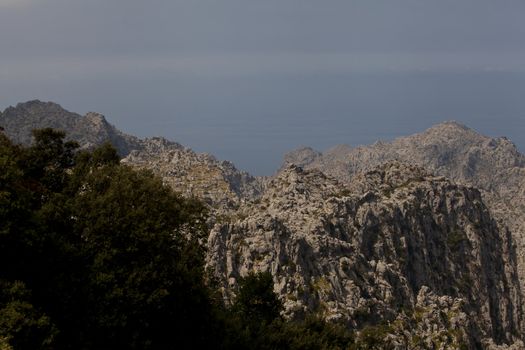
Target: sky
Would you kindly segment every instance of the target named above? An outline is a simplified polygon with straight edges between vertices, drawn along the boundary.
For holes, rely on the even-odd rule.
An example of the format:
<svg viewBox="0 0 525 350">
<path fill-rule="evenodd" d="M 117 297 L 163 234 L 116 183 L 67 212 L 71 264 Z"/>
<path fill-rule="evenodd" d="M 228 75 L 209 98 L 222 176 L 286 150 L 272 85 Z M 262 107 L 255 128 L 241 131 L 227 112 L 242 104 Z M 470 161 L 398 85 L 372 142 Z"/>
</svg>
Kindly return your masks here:
<svg viewBox="0 0 525 350">
<path fill-rule="evenodd" d="M 343 143 L 353 146 L 388 140 L 421 131 L 441 121 L 456 120 L 488 136 L 506 136 L 525 152 L 525 1 L 517 0 L 217 0 L 0 0 L 0 109 L 32 99 L 57 102 L 67 109 L 82 114 L 91 111 L 100 112 L 121 130 L 141 137 L 164 136 L 199 151 L 232 161 L 240 168 L 257 175 L 271 175 L 280 166 L 284 152 L 303 146 L 324 150 Z"/>
</svg>

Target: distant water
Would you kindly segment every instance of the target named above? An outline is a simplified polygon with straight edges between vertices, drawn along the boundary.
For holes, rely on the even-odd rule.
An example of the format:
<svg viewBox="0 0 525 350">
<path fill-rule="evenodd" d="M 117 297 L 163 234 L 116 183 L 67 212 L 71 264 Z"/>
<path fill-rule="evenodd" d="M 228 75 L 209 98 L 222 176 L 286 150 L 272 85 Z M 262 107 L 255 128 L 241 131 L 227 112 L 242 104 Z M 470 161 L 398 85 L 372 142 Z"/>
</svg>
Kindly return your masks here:
<svg viewBox="0 0 525 350">
<path fill-rule="evenodd" d="M 283 153 L 303 145 L 323 150 L 342 143 L 352 145 L 369 144 L 379 139 L 387 140 L 421 131 L 444 120 L 456 120 L 488 136 L 506 136 L 515 142 L 521 151 L 525 151 L 525 73 L 489 72 L 438 73 L 418 72 L 413 73 L 355 74 L 328 75 L 324 74 L 254 75 L 235 77 L 163 76 L 135 76 L 49 84 L 25 86 L 16 83 L 2 86 L 0 92 L 2 108 L 20 101 L 36 98 L 58 102 L 68 109 L 82 113 L 92 110 L 105 114 L 111 122 L 124 131 L 141 136 L 161 135 L 177 141 L 196 150 L 215 154 L 218 158 L 231 160 L 240 168 L 258 175 L 270 175 L 279 167 Z"/>
</svg>

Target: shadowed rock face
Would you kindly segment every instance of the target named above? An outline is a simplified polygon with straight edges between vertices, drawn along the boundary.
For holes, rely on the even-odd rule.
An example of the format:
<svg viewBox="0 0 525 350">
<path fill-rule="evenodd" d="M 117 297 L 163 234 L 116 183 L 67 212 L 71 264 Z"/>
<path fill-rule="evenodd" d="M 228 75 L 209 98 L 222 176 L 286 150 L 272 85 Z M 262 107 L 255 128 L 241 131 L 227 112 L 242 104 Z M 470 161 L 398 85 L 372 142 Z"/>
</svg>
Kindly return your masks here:
<svg viewBox="0 0 525 350">
<path fill-rule="evenodd" d="M 104 116 L 100 114 L 91 112 L 87 114 L 83 117 L 75 113 L 69 112 L 56 103 L 35 100 L 17 104 L 16 107 L 8 107 L 0 116 L 0 124 L 5 130 L 5 132 L 14 142 L 29 145 L 32 141 L 31 130 L 41 128 L 49 127 L 66 132 L 68 139 L 75 140 L 80 144 L 82 148 L 89 148 L 107 142 L 111 142 L 122 156 L 127 155 L 131 150 L 142 148 L 142 143 L 138 138 L 123 133 L 107 122 Z"/>
<path fill-rule="evenodd" d="M 432 176 L 420 169 L 397 163 L 392 163 L 355 178 L 344 186 L 316 170 L 306 171 L 294 166 L 284 169 L 277 178 L 271 181 L 260 201 L 240 207 L 237 218 L 228 223 L 216 225 L 209 238 L 209 264 L 221 279 L 227 298 L 238 277 L 252 270 L 271 271 L 275 281 L 275 289 L 285 302 L 286 311 L 291 317 L 316 309 L 329 319 L 345 320 L 355 328 L 377 320 L 395 320 L 402 310 L 415 310 L 421 290 L 430 291 L 437 298 L 444 296 L 468 317 L 472 323 L 463 331 L 473 339 L 492 338 L 495 342 L 513 341 L 522 330 L 521 300 L 513 251 L 507 235 L 501 233 L 484 204 L 478 190 L 455 184 L 444 178 Z"/>
<path fill-rule="evenodd" d="M 347 184 L 356 175 L 389 161 L 396 160 L 420 166 L 436 174 L 445 176 L 458 183 L 478 188 L 493 217 L 497 220 L 501 232 L 510 231 L 517 247 L 516 251 L 522 292 L 525 291 L 525 156 L 518 151 L 513 143 L 504 137 L 492 138 L 481 135 L 463 125 L 453 122 L 445 122 L 429 129 L 422 133 L 400 138 L 388 143 L 377 142 L 373 145 L 354 148 L 339 146 L 313 157 L 304 157 L 305 150 L 299 150 L 288 153 L 285 157 L 285 163 L 298 163 L 309 169 L 318 169 Z M 316 153 L 312 149 L 308 153 Z"/>
</svg>

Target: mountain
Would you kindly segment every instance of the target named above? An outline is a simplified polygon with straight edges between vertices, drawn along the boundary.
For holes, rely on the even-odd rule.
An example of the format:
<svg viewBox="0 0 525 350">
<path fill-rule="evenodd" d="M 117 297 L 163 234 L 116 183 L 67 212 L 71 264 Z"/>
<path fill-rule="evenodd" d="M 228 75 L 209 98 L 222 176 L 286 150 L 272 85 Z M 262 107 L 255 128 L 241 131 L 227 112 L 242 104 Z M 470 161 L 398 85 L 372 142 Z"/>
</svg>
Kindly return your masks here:
<svg viewBox="0 0 525 350">
<path fill-rule="evenodd" d="M 161 138 L 151 138 L 143 140 L 144 147 L 140 150 L 135 150 L 122 160 L 123 163 L 139 168 L 149 169 L 164 179 L 164 182 L 177 191 L 188 197 L 197 197 L 203 199 L 213 209 L 221 212 L 235 210 L 242 202 L 259 196 L 263 187 L 263 181 L 235 168 L 231 162 L 225 161 L 219 161 L 211 155 L 204 153 L 197 153 L 177 143 Z"/>
<path fill-rule="evenodd" d="M 212 207 L 224 210 L 237 207 L 241 201 L 256 197 L 260 194 L 264 181 L 239 170 L 230 162 L 217 160 L 209 154 L 197 153 L 177 143 L 159 137 L 142 139 L 123 133 L 107 122 L 103 115 L 91 112 L 83 116 L 66 110 L 56 103 L 36 100 L 18 104 L 14 107 L 9 107 L 0 114 L 0 126 L 4 128 L 4 132 L 15 142 L 28 145 L 32 142 L 31 129 L 50 127 L 66 132 L 67 138 L 78 142 L 82 148 L 89 148 L 109 142 L 116 148 L 126 164 L 139 168 L 148 168 L 161 177 L 177 191 L 187 196 L 196 196 L 202 199 Z"/>
<path fill-rule="evenodd" d="M 484 136 L 465 126 L 453 121 L 439 124 L 432 127 L 422 133 L 399 138 L 391 142 L 377 142 L 370 146 L 364 146 L 353 148 L 346 145 L 339 145 L 323 153 L 307 148 L 296 150 L 285 155 L 285 163 L 292 163 L 307 168 L 316 168 L 339 179 L 346 181 L 356 174 L 369 170 L 388 161 L 395 160 L 417 164 L 436 173 L 450 178 L 462 183 L 474 185 L 479 188 L 491 191 L 505 191 L 507 178 L 514 174 L 508 174 L 510 170 L 525 168 L 525 156 L 518 152 L 514 144 L 504 137 L 494 138 Z"/>
<path fill-rule="evenodd" d="M 21 143 L 29 144 L 31 128 L 52 127 L 61 129 L 85 148 L 108 141 L 117 147 L 126 165 L 151 170 L 184 196 L 201 198 L 210 208 L 210 234 L 207 244 L 207 266 L 219 285 L 227 302 L 234 296 L 239 278 L 251 271 L 271 271 L 274 281 L 274 289 L 284 303 L 286 316 L 293 319 L 312 311 L 330 320 L 339 321 L 364 334 L 371 326 L 380 330 L 385 347 L 396 349 L 459 348 L 465 343 L 469 349 L 485 348 L 496 349 L 524 347 L 523 293 L 525 284 L 525 175 L 525 159 L 506 138 L 489 138 L 455 122 L 441 123 L 422 133 L 383 143 L 354 148 L 342 145 L 323 153 L 306 147 L 285 155 L 285 164 L 273 178 L 259 178 L 238 170 L 233 164 L 162 138 L 140 139 L 120 132 L 99 114 L 89 113 L 83 117 L 50 102 L 30 101 L 0 112 L 0 124 L 11 138 Z"/>
<path fill-rule="evenodd" d="M 14 142 L 29 145 L 32 140 L 31 130 L 48 127 L 64 131 L 66 132 L 68 139 L 77 141 L 83 148 L 87 148 L 99 145 L 105 142 L 111 142 L 122 156 L 129 154 L 132 149 L 142 149 L 142 143 L 137 137 L 126 134 L 118 130 L 112 125 L 108 123 L 103 115 L 91 112 L 82 117 L 78 114 L 67 111 L 57 104 L 52 102 L 43 102 L 36 100 L 20 103 L 13 107 L 9 107 L 0 114 L 0 125 L 4 128 L 5 132 Z"/>
<path fill-rule="evenodd" d="M 521 291 L 525 293 L 525 156 L 519 152 L 514 144 L 504 137 L 493 138 L 481 135 L 473 130 L 456 122 L 445 122 L 430 128 L 422 133 L 399 138 L 391 142 L 377 142 L 370 146 L 363 146 L 354 148 L 344 145 L 337 146 L 323 153 L 307 148 L 296 150 L 285 155 L 285 166 L 290 163 L 299 164 L 307 169 L 317 169 L 345 183 L 349 182 L 358 174 L 390 161 L 395 160 L 422 167 L 434 173 L 449 178 L 457 183 L 478 188 L 493 217 L 497 220 L 501 231 L 510 230 L 517 245 L 516 251 L 521 284 Z"/>
<path fill-rule="evenodd" d="M 209 239 L 209 264 L 221 282 L 227 296 L 239 277 L 252 270 L 273 272 L 276 292 L 284 298 L 287 315 L 297 317 L 308 311 L 317 311 L 328 319 L 343 321 L 358 330 L 368 324 L 388 320 L 395 340 L 407 346 L 419 336 L 426 339 L 443 338 L 444 345 L 453 329 L 460 332 L 449 338 L 449 342 L 463 334 L 474 349 L 480 341 L 500 343 L 516 341 L 523 333 L 523 309 L 511 237 L 505 232 L 501 232 L 476 189 L 456 184 L 443 177 L 436 177 L 419 168 L 395 162 L 355 177 L 345 185 L 317 170 L 304 170 L 293 165 L 286 168 L 270 182 L 260 201 L 242 206 L 235 217 L 214 227 Z M 436 318 L 430 315 L 443 314 L 446 303 L 449 313 Z"/>
</svg>

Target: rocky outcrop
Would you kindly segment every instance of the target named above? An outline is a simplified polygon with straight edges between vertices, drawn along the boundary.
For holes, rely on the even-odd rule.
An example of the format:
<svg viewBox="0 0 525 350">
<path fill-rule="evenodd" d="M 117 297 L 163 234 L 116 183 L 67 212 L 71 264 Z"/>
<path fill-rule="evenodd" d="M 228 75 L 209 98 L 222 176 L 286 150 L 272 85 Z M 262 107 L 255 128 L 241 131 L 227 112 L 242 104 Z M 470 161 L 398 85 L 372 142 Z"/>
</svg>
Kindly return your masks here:
<svg viewBox="0 0 525 350">
<path fill-rule="evenodd" d="M 249 198 L 255 198 L 260 195 L 262 188 L 262 182 L 258 179 L 249 175 L 248 173 L 237 170 L 231 162 L 216 160 L 213 156 L 203 153 L 197 153 L 177 143 L 161 138 L 152 138 L 143 140 L 144 148 L 130 153 L 122 162 L 135 167 L 149 169 L 163 178 L 164 182 L 187 197 L 196 197 L 202 199 L 216 211 L 227 212 L 238 208 L 240 204 Z"/>
<path fill-rule="evenodd" d="M 514 144 L 504 137 L 492 138 L 481 135 L 465 126 L 455 122 L 446 122 L 437 125 L 420 134 L 399 138 L 391 142 L 377 142 L 373 145 L 353 148 L 344 145 L 336 147 L 321 154 L 317 154 L 312 149 L 302 149 L 288 153 L 285 157 L 285 164 L 294 163 L 302 164 L 306 169 L 318 169 L 344 183 L 351 182 L 352 178 L 358 174 L 390 161 L 395 160 L 420 166 L 436 174 L 445 176 L 458 183 L 478 188 L 493 217 L 498 221 L 501 232 L 510 231 L 517 246 L 516 252 L 522 291 L 525 291 L 525 156 L 519 152 Z M 315 154 L 317 156 L 305 157 L 305 154 Z"/>
<path fill-rule="evenodd" d="M 514 144 L 504 137 L 492 138 L 481 135 L 469 128 L 456 122 L 445 122 L 434 126 L 422 133 L 400 138 L 388 143 L 379 141 L 370 146 L 362 146 L 354 148 L 344 145 L 337 146 L 323 153 L 319 153 L 309 148 L 303 148 L 286 154 L 284 158 L 285 163 L 294 163 L 306 168 L 316 168 L 340 180 L 348 181 L 356 174 L 370 170 L 389 161 L 396 160 L 417 165 L 461 183 L 468 184 L 484 190 L 503 192 L 508 191 L 507 177 L 517 175 L 509 171 L 516 168 L 523 169 L 525 165 L 525 156 L 518 152 Z"/>
<path fill-rule="evenodd" d="M 109 142 L 117 149 L 120 155 L 126 156 L 132 149 L 142 149 L 142 142 L 136 137 L 123 133 L 107 122 L 104 116 L 98 113 L 89 112 L 83 117 L 75 113 L 69 112 L 56 103 L 35 100 L 17 104 L 16 107 L 10 107 L 4 110 L 0 115 L 0 126 L 4 128 L 4 132 L 15 142 L 27 145 L 31 144 L 32 140 L 31 130 L 49 127 L 66 132 L 67 138 L 78 142 L 82 148 L 90 148 L 104 143 Z"/>
<path fill-rule="evenodd" d="M 392 163 L 357 177 L 345 186 L 315 170 L 307 171 L 295 166 L 288 167 L 275 179 L 270 182 L 260 201 L 244 205 L 230 221 L 215 226 L 209 238 L 208 264 L 221 281 L 226 298 L 230 297 L 238 278 L 251 271 L 270 271 L 274 277 L 275 290 L 283 299 L 287 315 L 294 317 L 309 311 L 317 311 L 328 319 L 343 321 L 358 329 L 367 324 L 388 320 L 393 323 L 405 309 L 413 314 L 421 302 L 421 292 L 427 290 L 438 298 L 444 298 L 472 323 L 463 333 L 471 347 L 484 338 L 498 343 L 512 342 L 523 335 L 521 301 L 513 249 L 509 236 L 501 232 L 485 206 L 478 190 L 455 184 L 443 177 L 435 177 L 418 168 Z M 441 309 L 439 302 L 433 311 Z"/>
<path fill-rule="evenodd" d="M 309 147 L 303 147 L 291 152 L 284 155 L 284 168 L 289 164 L 293 164 L 301 167 L 305 167 L 315 162 L 323 156 L 323 154 Z"/>
</svg>

